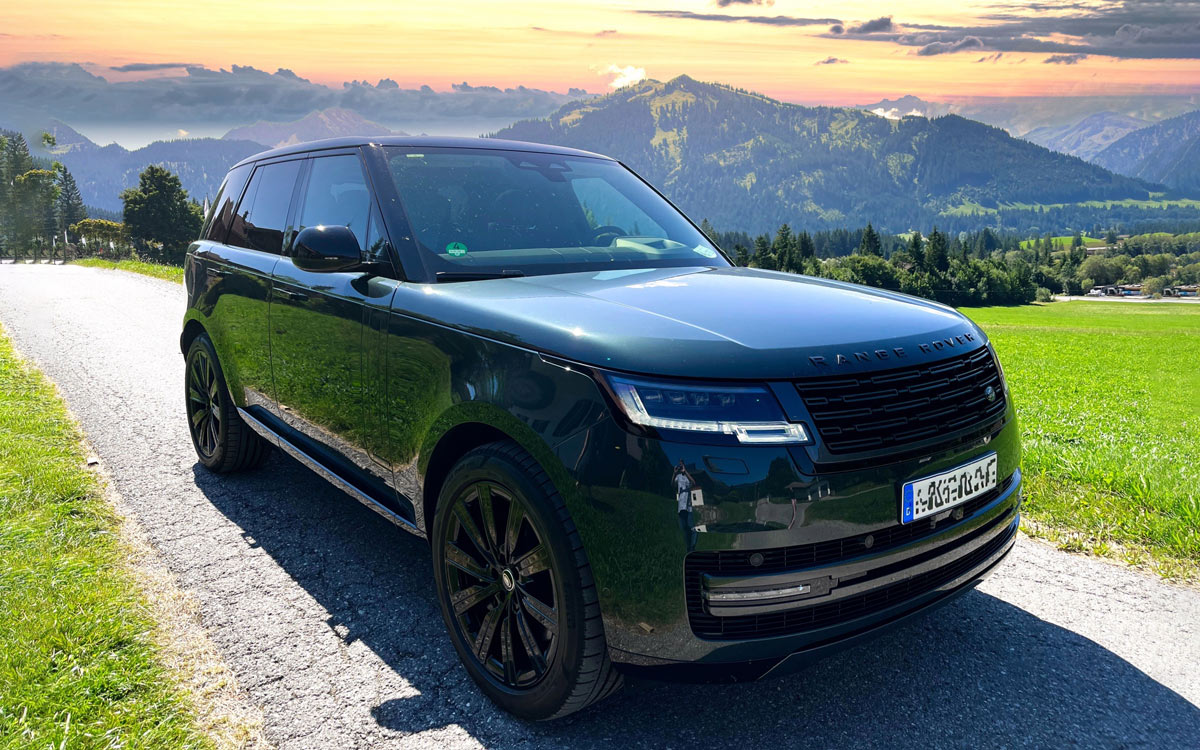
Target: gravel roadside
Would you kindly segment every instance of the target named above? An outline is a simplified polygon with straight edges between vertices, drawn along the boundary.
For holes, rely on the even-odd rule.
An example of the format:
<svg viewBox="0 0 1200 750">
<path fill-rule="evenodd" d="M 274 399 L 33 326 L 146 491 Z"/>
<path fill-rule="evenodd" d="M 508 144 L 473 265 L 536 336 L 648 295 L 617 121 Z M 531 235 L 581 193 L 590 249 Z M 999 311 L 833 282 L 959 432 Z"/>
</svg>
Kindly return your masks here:
<svg viewBox="0 0 1200 750">
<path fill-rule="evenodd" d="M 507 747 L 703 746 L 922 747 L 996 746 L 1195 747 L 1200 733 L 1200 591 L 1163 583 L 1136 571 L 1060 552 L 1023 537 L 1002 569 L 980 588 L 933 614 L 792 676 L 746 685 L 696 686 L 633 680 L 622 694 L 590 711 L 551 725 L 526 725 L 494 709 L 471 684 L 446 638 L 433 595 L 425 543 L 390 525 L 288 458 L 277 455 L 260 471 L 228 477 L 212 476 L 196 463 L 182 416 L 183 363 L 176 344 L 185 301 L 179 285 L 120 272 L 67 266 L 0 265 L 0 319 L 17 347 L 55 381 L 111 475 L 112 482 L 182 588 L 199 603 L 201 621 L 249 698 L 263 711 L 265 736 L 278 748 Z"/>
</svg>

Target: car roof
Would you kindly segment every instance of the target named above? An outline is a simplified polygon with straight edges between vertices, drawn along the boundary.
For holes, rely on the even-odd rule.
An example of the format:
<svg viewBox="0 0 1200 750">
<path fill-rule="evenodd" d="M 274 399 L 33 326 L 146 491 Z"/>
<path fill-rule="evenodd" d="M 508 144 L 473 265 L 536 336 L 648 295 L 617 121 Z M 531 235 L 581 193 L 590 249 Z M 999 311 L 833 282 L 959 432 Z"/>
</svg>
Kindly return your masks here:
<svg viewBox="0 0 1200 750">
<path fill-rule="evenodd" d="M 536 143 L 488 138 L 433 136 L 395 136 L 357 137 L 351 136 L 317 140 L 267 150 L 248 157 L 238 162 L 237 166 L 281 156 L 333 149 L 374 145 L 388 146 L 469 148 L 534 152 L 611 160 L 611 157 L 576 149 Z"/>
</svg>

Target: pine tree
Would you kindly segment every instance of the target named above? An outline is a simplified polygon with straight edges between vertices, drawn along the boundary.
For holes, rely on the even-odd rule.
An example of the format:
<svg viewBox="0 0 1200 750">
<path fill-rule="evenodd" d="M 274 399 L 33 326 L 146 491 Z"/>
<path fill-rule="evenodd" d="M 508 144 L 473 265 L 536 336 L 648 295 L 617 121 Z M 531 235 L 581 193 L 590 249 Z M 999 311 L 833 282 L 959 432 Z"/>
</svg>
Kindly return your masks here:
<svg viewBox="0 0 1200 750">
<path fill-rule="evenodd" d="M 943 273 L 949 269 L 949 249 L 946 235 L 940 232 L 935 225 L 929 236 L 925 256 L 926 267 L 930 270 Z"/>
<path fill-rule="evenodd" d="M 869 222 L 863 233 L 857 253 L 867 255 L 882 256 L 882 247 L 880 237 L 873 228 L 872 224 Z"/>
<path fill-rule="evenodd" d="M 61 237 L 63 230 L 68 230 L 73 225 L 87 218 L 86 208 L 76 182 L 71 173 L 63 166 L 59 171 L 59 177 L 58 181 L 59 193 L 56 206 L 60 230 L 56 233 Z"/>
<path fill-rule="evenodd" d="M 737 266 L 744 267 L 748 266 L 750 262 L 750 256 L 746 247 L 739 243 L 734 247 L 735 255 L 735 263 Z"/>
<path fill-rule="evenodd" d="M 770 242 L 768 236 L 764 234 L 755 238 L 755 249 L 752 261 L 754 267 L 772 270 L 776 269 L 775 260 L 770 252 Z"/>
<path fill-rule="evenodd" d="M 795 272 L 795 262 L 793 256 L 794 239 L 789 225 L 785 223 L 777 230 L 772 247 L 772 251 L 776 259 L 777 268 L 782 271 Z"/>
<path fill-rule="evenodd" d="M 815 258 L 816 252 L 815 246 L 811 235 L 806 231 L 802 231 L 798 237 L 797 246 L 797 254 L 802 264 L 807 266 L 811 260 Z"/>
<path fill-rule="evenodd" d="M 912 257 L 917 268 L 922 269 L 926 268 L 925 246 L 925 242 L 920 232 L 915 230 L 910 239 L 908 245 L 908 251 Z"/>
</svg>

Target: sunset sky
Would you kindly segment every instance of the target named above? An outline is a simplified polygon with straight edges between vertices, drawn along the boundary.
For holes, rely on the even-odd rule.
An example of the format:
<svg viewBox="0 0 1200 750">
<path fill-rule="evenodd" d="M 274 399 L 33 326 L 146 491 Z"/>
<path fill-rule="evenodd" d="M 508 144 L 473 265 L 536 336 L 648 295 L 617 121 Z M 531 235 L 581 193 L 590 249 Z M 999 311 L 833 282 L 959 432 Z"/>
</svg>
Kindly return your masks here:
<svg viewBox="0 0 1200 750">
<path fill-rule="evenodd" d="M 405 88 L 426 84 L 441 90 L 464 80 L 474 85 L 525 86 L 561 91 L 573 86 L 595 92 L 644 76 L 665 80 L 680 74 L 746 87 L 790 101 L 847 104 L 908 93 L 928 99 L 973 95 L 1118 94 L 1200 90 L 1200 0 L 1139 0 L 1135 2 L 830 2 L 730 0 L 607 2 L 367 2 L 208 0 L 201 2 L 58 0 L 5 0 L 0 11 L 0 67 L 27 61 L 77 62 L 111 81 L 183 73 L 184 64 L 217 69 L 246 64 L 269 72 L 283 67 L 313 81 L 339 87 L 344 80 L 392 78 Z"/>
</svg>

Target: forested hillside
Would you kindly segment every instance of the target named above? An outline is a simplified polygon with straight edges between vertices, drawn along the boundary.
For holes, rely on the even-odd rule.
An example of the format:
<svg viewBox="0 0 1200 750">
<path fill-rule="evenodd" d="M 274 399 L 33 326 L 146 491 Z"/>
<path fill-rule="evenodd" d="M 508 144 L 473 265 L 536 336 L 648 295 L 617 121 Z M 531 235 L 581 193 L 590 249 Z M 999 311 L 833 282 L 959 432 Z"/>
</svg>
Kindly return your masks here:
<svg viewBox="0 0 1200 750">
<path fill-rule="evenodd" d="M 1161 183 L 1180 190 L 1200 191 L 1200 111 L 1194 111 L 1133 132 L 1116 141 L 1098 154 L 1093 160 L 1098 164 L 1117 172 Z"/>
<path fill-rule="evenodd" d="M 683 75 L 669 82 L 645 81 L 598 99 L 568 104 L 547 119 L 523 121 L 494 134 L 498 137 L 552 143 L 598 151 L 622 160 L 658 186 L 694 218 L 706 217 L 720 227 L 756 231 L 786 222 L 814 229 L 873 223 L 892 232 L 956 218 L 976 226 L 998 225 L 999 209 L 1102 200 L 1150 199 L 1152 186 L 1019 139 L 999 129 L 953 115 L 930 119 L 910 116 L 895 121 L 856 109 L 796 106 L 719 84 L 701 83 Z"/>
</svg>

